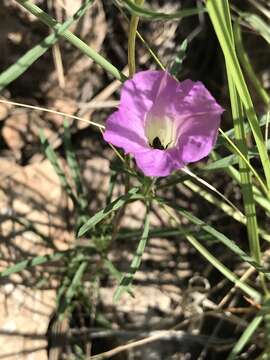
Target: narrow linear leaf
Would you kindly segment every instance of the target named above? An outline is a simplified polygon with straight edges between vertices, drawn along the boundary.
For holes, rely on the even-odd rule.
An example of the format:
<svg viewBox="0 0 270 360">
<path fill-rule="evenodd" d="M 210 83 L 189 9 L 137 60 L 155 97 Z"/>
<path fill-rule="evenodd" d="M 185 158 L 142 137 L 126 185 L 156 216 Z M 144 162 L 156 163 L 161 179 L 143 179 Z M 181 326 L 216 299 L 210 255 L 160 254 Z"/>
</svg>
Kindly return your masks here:
<svg viewBox="0 0 270 360">
<path fill-rule="evenodd" d="M 242 72 L 235 50 L 233 40 L 230 33 L 232 29 L 231 24 L 229 8 L 227 1 L 224 1 L 206 0 L 206 7 L 223 52 L 227 68 L 230 74 L 230 76 L 236 88 L 242 103 L 250 125 L 260 155 L 260 159 L 263 167 L 268 189 L 270 189 L 270 161 L 259 124 L 249 91 Z"/>
<path fill-rule="evenodd" d="M 167 229 L 163 227 L 150 230 L 149 233 L 148 238 L 171 237 L 173 237 L 181 235 L 190 235 L 194 234 L 195 235 L 201 239 L 207 240 L 211 240 L 212 236 L 204 232 L 198 232 L 198 231 L 195 226 L 193 226 L 187 229 L 181 229 L 169 228 Z M 121 239 L 136 238 L 141 235 L 141 230 L 123 231 L 120 230 L 117 236 L 117 239 Z"/>
<path fill-rule="evenodd" d="M 270 44 L 270 31 L 269 24 L 265 23 L 265 21 L 259 16 L 255 14 L 249 13 L 240 13 L 241 17 L 250 24 L 251 27 L 256 31 Z"/>
<path fill-rule="evenodd" d="M 263 316 L 259 315 L 252 320 L 239 339 L 234 346 L 231 352 L 227 358 L 227 360 L 234 360 L 239 358 L 238 356 L 243 349 L 246 345 L 263 320 Z"/>
<path fill-rule="evenodd" d="M 111 203 L 113 194 L 113 191 L 115 187 L 118 174 L 118 172 L 112 169 L 111 168 L 111 172 L 109 186 L 106 198 L 106 204 L 107 204 Z"/>
<path fill-rule="evenodd" d="M 229 280 L 232 282 L 240 289 L 249 296 L 256 301 L 260 303 L 262 297 L 261 296 L 259 292 L 252 288 L 240 279 L 214 256 L 193 236 L 189 235 L 186 236 L 187 239 L 196 250 L 210 263 L 219 271 Z"/>
<path fill-rule="evenodd" d="M 219 135 L 217 142 L 215 146 L 215 149 L 227 143 L 226 139 L 224 137 L 220 136 Z M 231 129 L 225 132 L 225 135 L 232 140 L 235 140 L 235 132 L 234 128 Z M 267 114 L 265 114 L 261 116 L 259 120 L 259 126 L 262 127 L 266 125 L 267 121 Z M 250 133 L 251 131 L 251 129 L 249 123 L 245 122 L 243 125 L 244 127 L 244 131 L 246 135 Z"/>
<path fill-rule="evenodd" d="M 104 259 L 103 262 L 104 266 L 108 271 L 116 280 L 120 282 L 122 277 L 122 273 L 119 271 L 117 269 L 111 261 L 107 259 Z"/>
<path fill-rule="evenodd" d="M 76 271 L 71 283 L 67 290 L 65 297 L 66 302 L 68 305 L 76 293 L 77 288 L 79 287 L 81 283 L 81 279 L 83 275 L 87 268 L 88 263 L 86 262 L 88 261 L 85 261 L 81 263 Z"/>
<path fill-rule="evenodd" d="M 181 44 L 177 52 L 177 54 L 175 59 L 169 71 L 171 75 L 177 77 L 177 76 L 182 70 L 183 66 L 183 62 L 186 56 L 188 42 L 186 38 Z"/>
<path fill-rule="evenodd" d="M 235 220 L 245 225 L 247 224 L 247 217 L 243 215 L 243 214 L 232 207 L 227 203 L 222 201 L 214 196 L 209 192 L 201 188 L 196 184 L 190 181 L 184 181 L 183 184 L 210 203 L 214 205 L 220 209 Z M 270 234 L 265 230 L 259 227 L 258 230 L 259 233 L 262 238 L 267 241 L 270 241 Z M 197 239 L 198 238 L 198 234 L 196 234 Z"/>
<path fill-rule="evenodd" d="M 63 23 L 56 31 L 45 38 L 37 45 L 27 52 L 11 66 L 0 74 L 0 91 L 21 75 L 39 58 L 52 46 L 57 42 L 62 33 L 70 27 L 72 23 L 84 15 L 86 11 L 92 4 L 94 0 L 86 0 L 76 13 L 70 18 Z"/>
<path fill-rule="evenodd" d="M 128 273 L 123 276 L 121 280 L 119 285 L 116 290 L 113 298 L 115 302 L 117 302 L 123 293 L 130 290 L 130 287 L 133 281 L 134 275 L 135 277 L 136 272 L 140 266 L 142 259 L 143 254 L 145 249 L 149 233 L 150 218 L 149 213 L 148 211 L 147 211 L 145 219 L 143 232 L 137 248 Z"/>
<path fill-rule="evenodd" d="M 59 163 L 57 156 L 55 152 L 49 143 L 46 137 L 45 136 L 43 131 L 41 131 L 40 134 L 40 139 L 46 156 L 50 162 L 59 178 L 60 181 L 63 187 L 67 193 L 71 198 L 75 205 L 78 205 L 78 201 L 68 181 L 67 180 L 66 176 Z"/>
<path fill-rule="evenodd" d="M 202 166 L 202 170 L 206 170 L 209 171 L 223 169 L 229 166 L 231 166 L 237 164 L 239 160 L 239 156 L 235 154 L 231 154 L 216 161 L 208 164 L 203 167 Z M 254 148 L 248 151 L 248 159 L 249 159 L 260 156 L 259 155 L 259 153 L 258 153 L 256 148 Z M 266 145 L 268 150 L 270 149 L 270 140 L 269 138 Z"/>
<path fill-rule="evenodd" d="M 270 213 L 270 202 L 262 193 L 259 189 L 259 188 L 254 185 L 253 186 L 254 198 L 257 204 L 261 206 L 269 215 Z M 237 184 L 241 185 L 241 178 L 240 173 L 237 169 L 232 166 L 228 166 L 230 167 L 224 168 L 224 170 Z M 210 157 L 215 161 L 219 160 L 221 157 L 214 151 L 212 151 Z"/>
<path fill-rule="evenodd" d="M 235 132 L 237 148 L 240 150 L 239 157 L 239 164 L 241 187 L 243 197 L 244 209 L 247 225 L 247 232 L 248 236 L 250 253 L 257 263 L 261 265 L 261 251 L 260 240 L 258 230 L 258 224 L 252 184 L 252 172 L 258 180 L 267 197 L 269 197 L 269 193 L 263 181 L 251 165 L 248 159 L 248 148 L 245 136 L 244 127 L 244 100 L 237 89 L 237 81 L 235 81 L 229 68 L 229 60 L 225 57 L 226 69 L 228 81 L 233 123 Z M 226 22 L 233 49 L 235 52 L 235 42 L 234 38 L 230 12 L 229 1 L 227 0 L 223 4 L 223 15 Z M 246 102 L 250 102 L 250 109 L 256 118 L 255 110 L 251 108 L 253 106 L 247 87 L 246 98 Z M 265 280 L 261 272 L 260 277 L 262 287 L 266 290 Z M 264 149 L 267 153 L 267 150 L 264 145 L 260 142 L 258 137 L 257 145 L 259 152 L 260 150 L 259 146 L 263 145 Z M 257 123 L 257 117 L 256 120 L 256 127 L 260 133 L 261 130 Z M 265 169 L 265 175 L 268 180 L 268 174 Z M 246 86 L 244 78 L 242 84 Z M 261 152 L 261 161 L 263 161 L 262 152 Z M 234 145 L 230 141 L 229 139 L 230 145 Z M 267 179 L 268 186 L 270 186 L 270 184 Z M 247 115 L 249 120 L 251 118 Z"/>
<path fill-rule="evenodd" d="M 270 102 L 270 96 L 263 86 L 255 72 L 252 65 L 248 55 L 245 49 L 242 37 L 242 35 L 240 23 L 240 19 L 234 22 L 234 28 L 233 26 L 236 48 L 238 57 L 242 66 L 245 71 L 258 95 L 260 96 L 266 107 L 267 107 Z M 270 38 L 270 29 L 269 31 L 269 40 Z"/>
<path fill-rule="evenodd" d="M 180 10 L 172 13 L 167 13 L 155 11 L 151 9 L 140 6 L 130 0 L 123 0 L 122 3 L 124 6 L 131 14 L 139 16 L 142 18 L 152 20 L 163 20 L 176 19 L 197 15 L 200 13 L 205 12 L 205 9 L 201 7 L 199 8 L 193 8 Z"/>
<path fill-rule="evenodd" d="M 80 50 L 84 54 L 92 59 L 107 71 L 113 75 L 117 80 L 123 81 L 127 79 L 127 77 L 107 60 L 70 31 L 66 30 L 60 35 L 63 37 Z M 32 1 L 26 0 L 15 0 L 17 2 L 35 16 L 41 21 L 54 30 L 58 31 L 61 25 L 53 18 L 36 5 L 31 2 Z"/>
<path fill-rule="evenodd" d="M 32 257 L 34 258 L 24 260 L 14 265 L 9 267 L 1 272 L 0 273 L 0 277 L 5 277 L 11 275 L 11 274 L 19 272 L 25 269 L 44 264 L 52 261 L 56 261 L 64 257 L 67 253 L 67 251 L 63 252 L 60 252 L 48 255 L 40 256 Z"/>
<path fill-rule="evenodd" d="M 268 271 L 262 266 L 256 262 L 254 258 L 245 253 L 242 249 L 226 236 L 192 214 L 179 206 L 174 204 L 172 204 L 161 198 L 154 199 L 161 204 L 163 204 L 175 210 L 187 219 L 194 224 L 198 225 L 200 229 L 210 234 L 237 255 L 244 261 L 248 263 L 252 266 L 259 272 L 263 273 L 270 280 L 270 272 Z"/>
<path fill-rule="evenodd" d="M 89 250 L 91 254 L 96 253 L 96 249 L 92 246 L 89 246 L 85 247 L 78 247 L 59 252 L 56 252 L 52 254 L 40 256 L 36 256 L 29 259 L 24 260 L 13 265 L 0 272 L 0 277 L 5 277 L 23 270 L 26 269 L 51 262 L 60 260 L 60 259 L 64 258 L 69 254 L 74 252 L 77 251 L 82 252 L 80 251 L 89 252 Z"/>
<path fill-rule="evenodd" d="M 67 161 L 71 174 L 73 180 L 76 188 L 77 196 L 79 205 L 81 212 L 85 211 L 87 207 L 87 201 L 85 193 L 83 189 L 83 187 L 81 177 L 80 168 L 73 148 L 72 146 L 70 130 L 69 125 L 69 124 L 65 119 L 64 124 L 64 144 Z"/>
<path fill-rule="evenodd" d="M 132 188 L 128 193 L 122 196 L 121 196 L 114 201 L 103 209 L 98 212 L 93 216 L 79 229 L 78 236 L 79 237 L 83 236 L 85 233 L 91 229 L 106 217 L 114 211 L 118 210 L 120 208 L 127 202 L 140 199 L 143 199 L 142 195 L 138 194 L 139 189 L 137 188 Z"/>
</svg>

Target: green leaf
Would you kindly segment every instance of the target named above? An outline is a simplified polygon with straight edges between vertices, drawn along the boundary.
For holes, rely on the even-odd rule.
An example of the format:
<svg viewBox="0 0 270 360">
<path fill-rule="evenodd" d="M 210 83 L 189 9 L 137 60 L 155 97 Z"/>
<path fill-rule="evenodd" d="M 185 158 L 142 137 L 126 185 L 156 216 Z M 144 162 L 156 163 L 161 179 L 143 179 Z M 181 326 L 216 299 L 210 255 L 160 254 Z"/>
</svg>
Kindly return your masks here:
<svg viewBox="0 0 270 360">
<path fill-rule="evenodd" d="M 117 270 L 113 263 L 109 260 L 108 259 L 104 259 L 103 262 L 105 268 L 107 269 L 111 276 L 112 276 L 118 281 L 120 281 L 122 277 L 122 273 L 121 272 Z"/>
<path fill-rule="evenodd" d="M 259 16 L 255 14 L 247 13 L 241 13 L 241 17 L 246 21 L 247 21 L 252 28 L 256 31 L 270 44 L 270 31 L 269 24 L 265 23 L 265 21 Z"/>
<path fill-rule="evenodd" d="M 173 237 L 181 235 L 185 235 L 194 234 L 201 239 L 207 240 L 212 239 L 212 236 L 204 232 L 198 232 L 198 231 L 195 226 L 191 226 L 193 227 L 182 229 L 184 228 L 178 229 L 161 227 L 163 228 L 156 228 L 149 231 L 149 238 L 157 238 L 162 237 L 166 238 L 169 237 Z M 117 239 L 132 239 L 137 238 L 141 235 L 141 230 L 120 230 L 117 236 Z"/>
<path fill-rule="evenodd" d="M 143 199 L 143 196 L 138 194 L 139 189 L 137 188 L 132 188 L 128 193 L 118 198 L 103 209 L 98 212 L 93 216 L 79 229 L 78 236 L 79 237 L 83 236 L 85 233 L 91 229 L 110 214 L 115 211 L 119 209 L 127 202 L 140 199 Z"/>
<path fill-rule="evenodd" d="M 53 254 L 41 256 L 37 256 L 30 259 L 27 259 L 17 263 L 14 265 L 9 267 L 1 272 L 0 273 L 0 277 L 5 277 L 10 275 L 14 273 L 20 272 L 25 269 L 44 264 L 52 261 L 56 261 L 64 257 L 67 253 L 67 251 L 63 252 L 58 252 Z"/>
<path fill-rule="evenodd" d="M 215 146 L 215 149 L 227 143 L 226 139 L 222 136 L 219 136 L 217 142 Z M 225 135 L 231 139 L 231 140 L 235 140 L 235 132 L 234 128 L 231 129 L 225 132 Z M 259 118 L 259 126 L 262 127 L 266 125 L 267 121 L 267 114 L 265 114 Z M 251 131 L 250 124 L 245 122 L 243 125 L 244 127 L 244 131 L 246 135 L 250 133 Z"/>
<path fill-rule="evenodd" d="M 124 6 L 131 14 L 139 16 L 144 19 L 149 20 L 163 20 L 178 19 L 195 15 L 197 15 L 200 13 L 205 12 L 205 9 L 201 7 L 199 8 L 193 8 L 180 10 L 169 14 L 169 13 L 160 12 L 149 9 L 138 5 L 130 0 L 124 0 L 120 3 L 124 5 Z"/>
<path fill-rule="evenodd" d="M 83 261 L 85 262 L 81 262 L 77 269 L 71 282 L 70 285 L 67 290 L 65 296 L 65 301 L 67 305 L 71 302 L 72 298 L 76 295 L 76 292 L 78 288 L 81 284 L 81 280 L 83 275 L 86 270 L 88 265 L 87 261 Z"/>
<path fill-rule="evenodd" d="M 177 52 L 176 58 L 169 71 L 171 75 L 177 77 L 177 76 L 182 70 L 183 66 L 183 62 L 186 56 L 186 53 L 188 44 L 187 39 L 185 39 L 180 46 Z"/>
<path fill-rule="evenodd" d="M 83 252 L 85 253 L 86 252 L 92 254 L 96 253 L 96 249 L 92 246 L 86 246 L 88 247 L 82 246 L 84 247 L 78 247 L 63 251 L 59 252 L 56 252 L 52 254 L 40 256 L 36 256 L 29 259 L 24 260 L 13 265 L 0 272 L 0 277 L 5 277 L 29 268 L 48 263 L 49 262 L 57 261 L 63 258 L 76 251 L 79 253 Z"/>
<path fill-rule="evenodd" d="M 54 169 L 60 180 L 61 184 L 67 193 L 71 198 L 74 204 L 78 206 L 78 200 L 71 187 L 68 181 L 64 172 L 59 163 L 57 156 L 55 152 L 49 143 L 46 137 L 45 136 L 43 131 L 41 131 L 40 134 L 40 139 L 46 156 L 50 162 Z"/>
<path fill-rule="evenodd" d="M 260 155 L 260 159 L 263 167 L 268 189 L 270 189 L 270 161 L 256 114 L 248 88 L 244 78 L 240 64 L 237 57 L 232 36 L 231 37 L 232 29 L 228 2 L 224 1 L 206 0 L 206 7 L 224 55 L 228 72 L 237 91 L 249 122 Z"/>
<path fill-rule="evenodd" d="M 229 249 L 234 253 L 239 256 L 242 260 L 248 263 L 252 266 L 259 272 L 263 273 L 270 280 L 270 272 L 268 271 L 262 266 L 255 261 L 254 258 L 245 253 L 242 249 L 226 236 L 192 214 L 179 206 L 174 204 L 172 204 L 161 198 L 156 198 L 155 200 L 160 203 L 170 207 L 178 212 L 184 217 L 194 224 L 198 226 L 200 230 L 204 230 L 206 232 L 210 234 L 216 239 L 218 240 Z"/>
<path fill-rule="evenodd" d="M 131 285 L 136 272 L 140 266 L 147 241 L 149 233 L 149 229 L 150 221 L 149 211 L 147 211 L 145 219 L 144 227 L 143 232 L 136 251 L 135 255 L 133 259 L 128 273 L 123 276 L 118 287 L 117 288 L 114 294 L 114 301 L 117 302 L 123 293 L 123 292 L 130 291 L 130 287 Z"/>
<path fill-rule="evenodd" d="M 85 193 L 83 189 L 82 181 L 81 178 L 80 169 L 71 141 L 71 137 L 69 125 L 68 121 L 64 120 L 64 144 L 67 161 L 71 174 L 73 180 L 76 188 L 78 203 L 79 203 L 80 211 L 83 212 L 86 210 L 87 206 L 87 201 Z"/>
<path fill-rule="evenodd" d="M 197 241 L 195 237 L 187 234 L 186 238 L 197 251 L 210 263 L 219 271 L 229 280 L 232 282 L 240 289 L 249 296 L 256 301 L 260 303 L 262 298 L 261 294 L 240 279 L 230 270 L 214 256 L 198 241 Z"/>
<path fill-rule="evenodd" d="M 228 156 L 227 156 L 220 159 L 216 161 L 210 163 L 202 167 L 202 170 L 209 171 L 218 170 L 226 168 L 229 166 L 234 165 L 237 163 L 238 163 L 238 156 L 233 154 Z"/>
<path fill-rule="evenodd" d="M 72 25 L 72 23 L 84 15 L 86 11 L 92 4 L 94 0 L 86 0 L 76 13 L 72 17 L 67 20 L 52 34 L 48 36 L 44 39 L 37 45 L 27 52 L 11 66 L 0 74 L 0 91 L 21 75 L 39 58 L 52 46 L 56 43 L 65 30 Z"/>
<path fill-rule="evenodd" d="M 120 71 L 102 56 L 80 39 L 71 32 L 69 30 L 65 30 L 61 35 L 63 37 L 80 50 L 84 54 L 92 59 L 107 71 L 113 75 L 117 80 L 124 81 L 128 78 Z M 60 24 L 57 23 L 57 21 L 32 2 L 28 0 L 15 0 L 17 2 L 40 20 L 55 31 L 59 31 Z"/>
<path fill-rule="evenodd" d="M 106 204 L 108 204 L 112 201 L 113 191 L 115 187 L 118 174 L 118 172 L 112 169 L 111 170 L 109 186 L 106 198 Z M 115 161 L 117 161 L 116 159 Z"/>
<path fill-rule="evenodd" d="M 223 169 L 233 165 L 237 164 L 239 160 L 239 156 L 235 154 L 231 154 L 216 161 L 208 164 L 202 167 L 202 170 L 210 171 L 215 170 Z M 248 157 L 249 159 L 260 156 L 259 155 L 258 151 L 257 153 L 257 148 L 254 148 L 248 151 Z M 269 138 L 266 144 L 268 151 L 270 148 L 270 140 Z"/>
<path fill-rule="evenodd" d="M 270 102 L 270 96 L 263 86 L 255 72 L 252 65 L 248 55 L 245 49 L 242 37 L 242 35 L 240 23 L 240 19 L 235 21 L 234 22 L 234 34 L 237 53 L 238 56 L 242 66 L 245 72 L 249 78 L 253 86 L 257 93 L 261 98 L 265 105 L 267 107 Z M 270 30 L 269 33 L 270 35 Z"/>
<path fill-rule="evenodd" d="M 266 209 L 266 213 L 270 214 L 270 202 L 262 193 L 257 187 L 253 185 L 254 198 L 258 205 L 259 204 L 265 211 Z M 235 168 L 231 166 L 224 168 L 224 169 L 227 174 L 238 184 L 241 185 L 241 183 L 240 172 Z M 220 156 L 214 151 L 212 151 L 211 155 L 211 159 L 212 158 L 216 161 L 220 159 Z"/>
<path fill-rule="evenodd" d="M 257 315 L 250 323 L 244 331 L 240 338 L 239 339 L 234 346 L 231 352 L 227 358 L 227 360 L 235 360 L 240 358 L 238 356 L 243 349 L 246 345 L 263 320 L 263 316 L 259 315 Z"/>
</svg>

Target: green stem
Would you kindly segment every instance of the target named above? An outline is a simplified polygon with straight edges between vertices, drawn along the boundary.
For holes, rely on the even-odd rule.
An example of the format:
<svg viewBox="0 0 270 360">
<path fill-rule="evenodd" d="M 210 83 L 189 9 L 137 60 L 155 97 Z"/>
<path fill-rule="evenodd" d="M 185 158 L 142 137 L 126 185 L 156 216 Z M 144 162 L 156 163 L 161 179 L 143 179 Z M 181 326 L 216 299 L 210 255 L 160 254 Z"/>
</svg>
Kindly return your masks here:
<svg viewBox="0 0 270 360">
<path fill-rule="evenodd" d="M 185 237 L 194 248 L 210 263 L 228 279 L 232 282 L 245 293 L 257 302 L 260 303 L 262 299 L 261 294 L 238 278 L 235 274 L 231 271 L 206 249 L 195 237 L 190 234 L 185 235 Z M 178 217 L 174 213 L 167 205 L 163 203 L 162 204 L 158 203 L 165 211 L 174 222 L 179 226 L 180 226 Z"/>
<path fill-rule="evenodd" d="M 250 250 L 251 254 L 260 265 L 261 263 L 261 250 L 259 237 L 255 203 L 253 194 L 251 173 L 248 164 L 239 156 L 239 165 L 241 184 L 245 213 L 247 220 L 247 228 Z M 243 107 L 240 95 L 237 91 L 236 84 L 230 71 L 229 62 L 225 56 L 225 59 L 227 74 L 233 121 L 237 146 L 246 160 L 248 157 L 248 151 L 244 128 L 244 116 Z M 235 52 L 235 47 L 232 28 L 228 1 L 223 1 L 223 8 L 225 21 L 233 50 Z M 260 273 L 261 284 L 265 292 L 267 292 L 264 276 Z"/>
<path fill-rule="evenodd" d="M 38 44 L 28 51 L 13 64 L 7 69 L 0 74 L 0 91 L 3 89 L 25 72 L 34 62 L 38 59 L 51 47 L 57 42 L 61 34 L 70 27 L 72 23 L 84 15 L 88 8 L 93 4 L 93 0 L 85 0 L 81 7 L 79 8 L 73 16 L 69 18 L 59 27 L 58 31 L 51 34 L 45 38 Z"/>
<path fill-rule="evenodd" d="M 264 171 L 268 189 L 270 189 L 270 161 L 259 124 L 250 95 L 238 60 L 232 39 L 231 33 L 232 33 L 229 8 L 227 1 L 215 0 L 207 0 L 206 7 L 214 28 L 225 57 L 228 70 L 241 100 L 251 127 L 253 135 L 259 151 L 261 161 Z"/>
<path fill-rule="evenodd" d="M 250 323 L 237 342 L 234 346 L 231 352 L 227 358 L 226 360 L 234 360 L 239 359 L 239 354 L 243 349 L 254 333 L 257 330 L 263 319 L 263 315 L 257 315 Z"/>
<path fill-rule="evenodd" d="M 234 31 L 235 39 L 237 54 L 241 63 L 241 64 L 250 80 L 252 83 L 255 89 L 260 96 L 265 105 L 268 106 L 270 103 L 270 97 L 261 84 L 256 75 L 251 64 L 248 56 L 243 45 L 241 30 L 240 26 L 239 21 L 235 21 L 234 26 Z"/>
<path fill-rule="evenodd" d="M 80 50 L 84 54 L 92 59 L 101 66 L 107 71 L 113 75 L 114 77 L 122 82 L 126 80 L 126 76 L 119 70 L 103 57 L 85 43 L 71 32 L 69 30 L 65 30 L 61 35 L 63 37 Z M 55 31 L 59 31 L 60 24 L 54 19 L 41 9 L 37 6 L 32 3 L 28 0 L 15 0 L 22 6 L 44 23 Z"/>
<path fill-rule="evenodd" d="M 129 75 L 130 79 L 135 74 L 136 70 L 135 52 L 136 38 L 137 29 L 139 20 L 139 16 L 135 15 L 132 15 L 131 18 L 129 30 L 128 45 L 128 59 Z M 139 5 L 143 5 L 144 1 L 145 0 L 135 0 L 135 3 Z"/>
</svg>

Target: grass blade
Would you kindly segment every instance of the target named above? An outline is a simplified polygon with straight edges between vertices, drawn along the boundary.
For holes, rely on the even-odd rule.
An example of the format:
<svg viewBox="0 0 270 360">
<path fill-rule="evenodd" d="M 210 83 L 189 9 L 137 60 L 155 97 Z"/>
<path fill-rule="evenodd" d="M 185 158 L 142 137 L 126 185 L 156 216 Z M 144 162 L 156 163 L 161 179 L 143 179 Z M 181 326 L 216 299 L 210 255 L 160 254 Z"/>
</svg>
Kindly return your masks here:
<svg viewBox="0 0 270 360">
<path fill-rule="evenodd" d="M 178 19 L 191 16 L 196 15 L 200 13 L 205 12 L 205 9 L 203 7 L 197 8 L 193 8 L 180 10 L 169 14 L 161 12 L 159 12 L 140 6 L 130 0 L 123 0 L 122 4 L 124 5 L 124 6 L 131 14 L 139 16 L 144 19 L 149 20 L 165 20 Z"/>
<path fill-rule="evenodd" d="M 218 38 L 225 57 L 228 70 L 239 95 L 249 121 L 250 125 L 260 156 L 261 162 L 263 167 L 268 189 L 270 189 L 270 161 L 264 141 L 263 137 L 254 108 L 239 62 L 237 58 L 234 46 L 230 33 L 231 28 L 230 15 L 228 9 L 227 2 L 222 2 L 214 0 L 207 0 L 206 5 L 209 15 Z"/>
<path fill-rule="evenodd" d="M 71 174 L 73 180 L 76 188 L 77 196 L 80 207 L 81 212 L 85 211 L 87 207 L 87 200 L 84 192 L 82 183 L 81 178 L 81 174 L 80 169 L 71 141 L 71 136 L 70 131 L 69 124 L 65 119 L 64 124 L 64 144 L 67 161 Z"/>
<path fill-rule="evenodd" d="M 149 229 L 150 221 L 149 211 L 147 209 L 147 211 L 144 224 L 143 232 L 137 248 L 128 273 L 123 276 L 121 280 L 119 285 L 116 290 L 113 298 L 115 302 L 117 302 L 123 293 L 127 291 L 130 291 L 130 287 L 136 272 L 140 266 L 147 241 L 149 233 Z"/>
<path fill-rule="evenodd" d="M 83 236 L 85 233 L 91 229 L 110 214 L 115 211 L 119 209 L 127 202 L 140 199 L 143 199 L 143 196 L 138 194 L 139 189 L 137 188 L 132 188 L 128 193 L 122 196 L 121 196 L 114 201 L 98 212 L 93 216 L 79 229 L 78 236 L 79 237 Z"/>
<path fill-rule="evenodd" d="M 0 74 L 0 91 L 21 75 L 39 58 L 52 46 L 57 42 L 62 33 L 70 27 L 72 23 L 84 15 L 86 11 L 92 4 L 94 0 L 86 0 L 84 3 L 74 15 L 63 23 L 54 33 L 48 36 L 44 39 L 37 45 L 23 55 L 23 56 L 7 69 Z"/>
<path fill-rule="evenodd" d="M 262 127 L 266 125 L 267 124 L 268 114 L 269 113 L 267 113 L 260 117 L 259 122 L 259 126 Z M 226 138 L 219 136 L 216 143 L 215 148 L 216 149 L 222 145 L 226 144 L 227 142 Z M 226 136 L 232 140 L 236 139 L 235 138 L 235 132 L 234 128 L 232 128 L 224 133 Z M 251 131 L 251 129 L 249 123 L 244 122 L 246 123 L 243 124 L 245 135 L 248 135 Z"/>
<path fill-rule="evenodd" d="M 204 222 L 204 221 L 198 218 L 186 210 L 177 205 L 168 202 L 161 198 L 154 199 L 159 203 L 177 211 L 180 214 L 187 219 L 192 223 L 196 225 L 202 230 L 212 235 L 216 239 L 218 240 L 229 249 L 234 253 L 239 256 L 242 260 L 248 263 L 256 269 L 259 273 L 263 273 L 270 280 L 270 272 L 268 271 L 261 265 L 252 257 L 245 252 L 237 245 L 230 239 L 225 235 Z M 177 220 L 178 221 L 177 217 L 175 217 Z"/>
<path fill-rule="evenodd" d="M 210 163 L 202 167 L 202 170 L 210 171 L 223 169 L 233 165 L 237 164 L 239 160 L 239 156 L 232 154 Z M 248 152 L 248 159 L 251 159 L 255 157 L 259 156 L 259 155 L 256 148 L 254 148 L 249 151 Z M 268 139 L 267 144 L 267 149 L 270 150 L 270 139 Z"/>
<path fill-rule="evenodd" d="M 253 187 L 252 185 L 254 195 L 254 199 L 259 206 L 261 206 L 270 216 L 270 202 L 254 184 Z M 224 170 L 237 184 L 241 185 L 240 172 L 232 166 L 228 166 L 227 168 L 224 168 Z M 212 151 L 210 157 L 215 161 L 219 160 L 220 156 L 214 151 Z"/>
<path fill-rule="evenodd" d="M 1 272 L 0 273 L 0 277 L 5 277 L 10 275 L 14 273 L 20 272 L 25 269 L 26 269 L 40 265 L 53 261 L 56 261 L 62 258 L 66 255 L 68 251 L 63 251 L 65 252 L 58 252 L 53 254 L 41 256 L 37 256 L 30 259 L 27 259 L 17 263 L 7 268 Z"/>
<path fill-rule="evenodd" d="M 67 290 L 65 296 L 66 303 L 69 304 L 76 293 L 77 288 L 80 286 L 81 280 L 82 277 L 87 268 L 88 263 L 86 262 L 88 261 L 83 261 L 85 262 L 81 262 L 72 280 L 70 285 Z"/>
<path fill-rule="evenodd" d="M 65 30 L 61 36 L 63 37 L 80 50 L 84 54 L 92 59 L 107 71 L 113 75 L 117 80 L 123 81 L 127 79 L 125 75 L 114 66 L 97 52 L 68 30 Z M 58 31 L 61 25 L 57 23 L 57 21 L 50 16 L 35 4 L 28 0 L 15 0 L 22 6 L 44 23 L 55 31 Z"/>
<path fill-rule="evenodd" d="M 245 225 L 246 225 L 247 221 L 247 218 L 239 211 L 237 211 L 227 203 L 222 201 L 219 199 L 215 197 L 209 192 L 208 192 L 200 187 L 196 184 L 188 180 L 186 180 L 182 183 L 190 189 L 195 193 L 203 198 L 210 203 L 216 206 L 229 216 L 233 218 L 235 220 Z M 263 229 L 259 228 L 258 231 L 260 236 L 265 240 L 269 242 L 270 242 L 270 234 L 266 231 Z"/>
<path fill-rule="evenodd" d="M 251 27 L 256 31 L 270 44 L 270 31 L 269 24 L 265 23 L 265 22 L 262 18 L 255 14 L 247 13 L 240 13 L 241 17 L 242 18 L 247 22 L 248 22 Z"/>
<path fill-rule="evenodd" d="M 190 235 L 185 236 L 189 242 L 197 249 L 203 257 L 225 276 L 228 279 L 232 282 L 245 293 L 253 299 L 259 303 L 260 302 L 262 297 L 261 296 L 257 291 L 242 281 L 231 271 L 214 256 L 198 241 L 197 242 L 196 238 Z"/>
<path fill-rule="evenodd" d="M 263 316 L 259 315 L 257 315 L 250 323 L 241 336 L 234 346 L 231 352 L 227 358 L 227 360 L 234 360 L 239 358 L 238 356 L 250 339 L 261 323 L 263 319 Z"/>
<path fill-rule="evenodd" d="M 235 21 L 234 24 L 234 31 L 235 41 L 237 53 L 238 56 L 242 66 L 253 85 L 256 91 L 266 106 L 270 103 L 270 97 L 263 87 L 255 73 L 252 66 L 243 44 L 241 29 L 239 22 L 240 21 Z M 270 38 L 270 30 L 269 32 L 269 38 Z M 270 43 L 270 39 L 269 39 L 269 43 Z"/>
<path fill-rule="evenodd" d="M 181 44 L 177 52 L 176 57 L 173 63 L 170 68 L 169 73 L 173 76 L 177 77 L 180 72 L 182 71 L 183 66 L 183 62 L 185 59 L 187 50 L 188 42 L 186 38 Z"/>
<path fill-rule="evenodd" d="M 71 187 L 68 181 L 64 172 L 59 163 L 57 156 L 55 152 L 49 143 L 46 137 L 45 136 L 43 131 L 40 132 L 40 137 L 43 148 L 46 155 L 46 156 L 50 162 L 59 178 L 61 184 L 65 190 L 72 200 L 74 204 L 78 206 L 78 200 Z"/>
</svg>

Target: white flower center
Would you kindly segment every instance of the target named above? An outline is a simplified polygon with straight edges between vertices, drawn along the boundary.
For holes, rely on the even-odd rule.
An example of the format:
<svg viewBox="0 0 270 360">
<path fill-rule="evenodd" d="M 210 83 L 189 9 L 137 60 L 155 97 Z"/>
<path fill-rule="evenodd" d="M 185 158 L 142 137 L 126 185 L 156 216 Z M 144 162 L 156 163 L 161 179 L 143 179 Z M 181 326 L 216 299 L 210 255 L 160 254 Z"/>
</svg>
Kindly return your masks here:
<svg viewBox="0 0 270 360">
<path fill-rule="evenodd" d="M 177 131 L 176 122 L 167 117 L 161 118 L 155 118 L 151 117 L 151 118 L 146 120 L 145 129 L 145 134 L 151 147 L 162 150 L 171 148 L 175 146 L 177 141 Z"/>
</svg>

